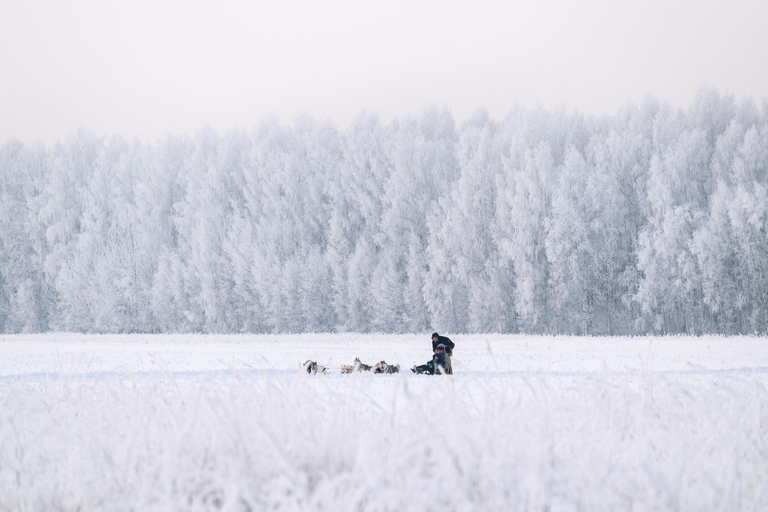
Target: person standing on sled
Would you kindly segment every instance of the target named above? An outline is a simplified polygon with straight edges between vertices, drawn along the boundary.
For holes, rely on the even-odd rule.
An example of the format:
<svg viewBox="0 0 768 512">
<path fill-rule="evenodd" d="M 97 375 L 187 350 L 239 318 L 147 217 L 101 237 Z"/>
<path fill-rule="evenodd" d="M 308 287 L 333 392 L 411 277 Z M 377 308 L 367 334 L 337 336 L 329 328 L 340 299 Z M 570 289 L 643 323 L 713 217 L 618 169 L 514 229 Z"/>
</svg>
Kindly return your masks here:
<svg viewBox="0 0 768 512">
<path fill-rule="evenodd" d="M 425 373 L 433 374 L 438 373 L 452 374 L 452 367 L 451 363 L 452 351 L 455 346 L 453 342 L 447 337 L 441 336 L 437 333 L 433 333 L 432 337 L 433 355 L 433 359 L 424 365 L 416 366 L 412 367 L 413 372 L 418 374 Z"/>
<path fill-rule="evenodd" d="M 441 336 L 436 332 L 432 334 L 432 341 L 433 353 L 437 353 L 437 348 L 441 343 L 445 348 L 445 352 L 450 356 L 452 356 L 452 351 L 455 346 L 454 342 L 447 337 Z"/>
</svg>

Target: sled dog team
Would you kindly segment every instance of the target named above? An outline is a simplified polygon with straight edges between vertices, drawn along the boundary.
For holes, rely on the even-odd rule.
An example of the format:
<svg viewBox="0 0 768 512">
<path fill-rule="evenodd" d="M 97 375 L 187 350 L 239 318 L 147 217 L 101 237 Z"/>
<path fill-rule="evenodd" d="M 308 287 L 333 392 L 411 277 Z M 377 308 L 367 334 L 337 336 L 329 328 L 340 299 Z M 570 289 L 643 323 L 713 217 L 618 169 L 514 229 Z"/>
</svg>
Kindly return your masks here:
<svg viewBox="0 0 768 512">
<path fill-rule="evenodd" d="M 318 364 L 314 361 L 309 360 L 304 363 L 305 372 L 312 374 L 320 373 L 327 374 L 329 369 L 339 369 L 343 374 L 347 374 L 355 372 L 370 371 L 377 374 L 388 373 L 386 374 L 399 373 L 400 369 L 400 365 L 388 365 L 385 361 L 381 361 L 373 365 L 367 365 L 356 358 L 353 365 L 342 365 L 339 367 L 328 367 Z"/>
<path fill-rule="evenodd" d="M 417 374 L 452 374 L 452 367 L 451 360 L 454 344 L 450 339 L 435 332 L 432 335 L 432 340 L 433 358 L 425 364 L 411 367 L 411 371 Z M 368 365 L 362 362 L 359 358 L 355 358 L 353 365 L 342 365 L 337 368 L 323 366 L 318 364 L 314 361 L 309 360 L 304 363 L 304 368 L 307 373 L 312 374 L 322 373 L 327 374 L 329 369 L 339 369 L 344 375 L 355 372 L 370 371 L 377 374 L 391 374 L 400 372 L 400 365 L 392 365 L 388 364 L 383 360 L 373 365 Z"/>
</svg>

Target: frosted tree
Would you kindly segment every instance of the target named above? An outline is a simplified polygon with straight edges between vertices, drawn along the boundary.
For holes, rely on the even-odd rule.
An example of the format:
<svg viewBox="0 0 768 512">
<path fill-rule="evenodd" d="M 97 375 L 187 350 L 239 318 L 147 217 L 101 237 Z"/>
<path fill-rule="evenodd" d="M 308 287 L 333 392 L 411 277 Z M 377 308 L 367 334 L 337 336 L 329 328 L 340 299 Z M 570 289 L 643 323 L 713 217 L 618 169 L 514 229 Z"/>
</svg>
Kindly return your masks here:
<svg viewBox="0 0 768 512">
<path fill-rule="evenodd" d="M 77 248 L 77 241 L 83 227 L 84 196 L 103 146 L 103 139 L 81 131 L 53 148 L 51 156 L 51 174 L 42 195 L 44 207 L 40 213 L 42 221 L 46 224 L 46 239 L 50 248 L 45 260 L 46 280 L 54 290 L 56 306 L 51 321 L 54 329 L 89 331 L 93 323 L 92 312 L 88 302 L 95 299 L 88 288 L 89 276 L 79 273 L 83 261 L 92 255 L 84 255 Z"/>
<path fill-rule="evenodd" d="M 594 303 L 596 299 L 598 274 L 597 261 L 597 238 L 592 228 L 595 213 L 592 209 L 594 197 L 589 186 L 590 174 L 585 160 L 578 150 L 572 148 L 566 156 L 553 192 L 552 211 L 547 223 L 546 250 L 547 260 L 551 267 L 549 276 L 552 319 L 556 332 L 591 334 Z"/>
<path fill-rule="evenodd" d="M 301 286 L 297 288 L 303 308 L 302 312 L 305 318 L 300 330 L 329 331 L 336 329 L 337 319 L 333 299 L 332 273 L 325 255 L 328 249 L 329 229 L 329 184 L 334 173 L 338 170 L 341 159 L 339 132 L 329 123 L 318 123 L 309 118 L 299 118 L 295 128 L 299 159 L 293 160 L 284 185 L 292 189 L 299 185 L 288 197 L 295 197 L 295 201 L 286 202 L 292 224 L 299 226 L 300 233 L 294 257 L 301 270 Z"/>
<path fill-rule="evenodd" d="M 768 123 L 759 127 L 753 126 L 746 133 L 738 154 L 733 163 L 732 179 L 735 186 L 733 201 L 729 203 L 729 215 L 736 244 L 736 255 L 739 278 L 736 299 L 740 332 L 765 332 L 768 325 L 768 213 Z"/>
<path fill-rule="evenodd" d="M 180 178 L 185 194 L 175 205 L 174 223 L 178 236 L 178 250 L 181 262 L 187 303 L 183 315 L 185 319 L 183 330 L 215 332 L 225 332 L 234 328 L 229 321 L 229 307 L 232 303 L 231 297 L 232 283 L 223 248 L 226 231 L 231 215 L 232 206 L 230 200 L 235 192 L 232 182 L 233 167 L 238 165 L 239 154 L 237 145 L 224 143 L 212 129 L 206 128 L 196 134 L 193 152 L 184 162 Z"/>
<path fill-rule="evenodd" d="M 108 332 L 468 331 L 604 334 L 637 333 L 765 333 L 768 329 L 768 176 L 768 110 L 704 88 L 688 109 L 673 109 L 652 98 L 621 109 L 616 115 L 594 118 L 557 110 L 516 108 L 500 122 L 479 111 L 456 131 L 450 111 L 430 107 L 422 115 L 382 125 L 376 114 L 363 113 L 345 131 L 303 116 L 288 126 L 269 118 L 250 133 L 235 131 L 220 135 L 207 127 L 191 138 L 170 136 L 154 145 L 100 138 L 82 131 L 51 147 L 10 141 L 0 146 L 0 331 L 13 332 L 57 329 Z"/>
<path fill-rule="evenodd" d="M 300 283 L 301 297 L 301 310 L 304 320 L 298 327 L 297 331 L 322 332 L 332 331 L 337 324 L 336 317 L 336 312 L 333 306 L 333 280 L 331 270 L 326 258 L 322 254 L 320 247 L 314 247 L 301 262 L 301 279 Z"/>
<path fill-rule="evenodd" d="M 187 320 L 188 302 L 184 279 L 184 265 L 181 259 L 180 248 L 183 244 L 176 225 L 178 221 L 175 207 L 182 202 L 185 194 L 182 177 L 185 155 L 191 151 L 192 144 L 187 140 L 175 137 L 168 137 L 161 142 L 156 150 L 144 184 L 138 188 L 137 200 L 148 230 L 146 244 L 153 248 L 150 252 L 156 263 L 152 265 L 155 270 L 151 280 L 150 304 L 153 315 L 153 327 L 163 332 L 184 331 L 191 329 Z"/>
<path fill-rule="evenodd" d="M 545 331 L 548 326 L 548 295 L 547 290 L 550 270 L 545 247 L 545 223 L 550 212 L 552 184 L 555 178 L 555 164 L 549 144 L 541 141 L 536 147 L 523 149 L 522 167 L 512 167 L 514 160 L 506 161 L 506 172 L 510 174 L 514 184 L 509 211 L 513 227 L 510 239 L 506 246 L 514 263 L 516 278 L 515 301 L 516 309 L 525 330 L 537 332 Z"/>
<path fill-rule="evenodd" d="M 707 308 L 704 330 L 709 330 L 716 326 L 721 332 L 734 333 L 739 332 L 738 303 L 739 278 L 737 270 L 736 246 L 729 216 L 729 209 L 734 200 L 731 188 L 725 181 L 720 181 L 710 201 L 710 215 L 704 224 L 695 232 L 692 242 L 692 249 L 701 270 L 702 299 Z"/>
<path fill-rule="evenodd" d="M 149 297 L 142 297 L 138 271 L 139 259 L 136 235 L 136 214 L 132 188 L 137 181 L 132 174 L 141 168 L 135 160 L 137 149 L 118 139 L 111 141 L 103 147 L 88 184 L 83 193 L 82 204 L 84 213 L 71 270 L 80 278 L 86 304 L 92 324 L 88 328 L 100 332 L 127 332 L 147 329 L 146 319 L 143 326 L 138 317 L 139 302 L 146 303 Z M 78 297 L 71 297 L 71 301 L 77 301 Z"/>
<path fill-rule="evenodd" d="M 694 232 L 703 221 L 711 182 L 708 165 L 711 154 L 705 131 L 697 128 L 681 134 L 676 144 L 670 147 L 663 155 L 654 155 L 650 167 L 648 195 L 652 210 L 648 226 L 641 235 L 638 259 L 638 269 L 645 274 L 638 291 L 638 298 L 646 313 L 652 315 L 654 328 L 662 332 L 697 332 L 696 324 L 702 320 L 697 298 L 701 294 L 698 268 L 691 252 L 690 242 Z"/>
<path fill-rule="evenodd" d="M 385 188 L 385 211 L 377 244 L 381 249 L 379 262 L 373 274 L 373 293 L 377 305 L 374 325 L 378 330 L 420 331 L 429 329 L 423 282 L 427 269 L 425 264 L 408 269 L 408 254 L 420 254 L 425 251 L 428 239 L 427 216 L 437 205 L 437 201 L 451 185 L 458 173 L 454 152 L 454 121 L 449 111 L 433 108 L 425 111 L 419 120 L 411 118 L 400 122 L 395 135 L 391 158 L 393 170 Z"/>
<path fill-rule="evenodd" d="M 261 302 L 261 295 L 257 286 L 257 271 L 254 259 L 254 232 L 249 212 L 243 205 L 238 205 L 227 229 L 222 249 L 223 249 L 232 282 L 232 303 L 229 308 L 230 324 L 233 331 L 240 332 L 266 332 L 264 313 L 264 308 Z"/>
<path fill-rule="evenodd" d="M 45 259 L 49 248 L 46 238 L 46 225 L 40 214 L 45 205 L 44 191 L 50 176 L 50 165 L 48 151 L 39 143 L 28 146 L 12 141 L 0 147 L 0 253 L 0 329 L 14 332 L 37 332 L 49 329 L 50 310 L 55 306 L 52 287 L 46 278 Z"/>
<path fill-rule="evenodd" d="M 377 116 L 363 112 L 344 135 L 341 142 L 342 158 L 338 171 L 330 180 L 329 191 L 331 212 L 327 255 L 333 277 L 333 300 L 339 324 L 343 329 L 366 332 L 371 329 L 372 315 L 374 308 L 371 286 L 372 271 L 376 264 L 377 255 L 381 248 L 374 242 L 379 231 L 383 214 L 384 187 L 392 172 L 389 156 L 390 132 L 382 127 Z"/>
<path fill-rule="evenodd" d="M 496 229 L 497 178 L 502 172 L 501 156 L 503 145 L 498 128 L 490 121 L 487 112 L 479 111 L 460 130 L 457 145 L 457 156 L 461 175 L 447 196 L 440 201 L 440 213 L 432 218 L 429 230 L 433 233 L 430 242 L 430 272 L 427 279 L 429 294 L 428 304 L 433 316 L 448 329 L 464 331 L 511 331 L 509 310 L 514 302 L 504 299 L 512 294 L 505 274 L 509 273 L 509 268 L 501 268 Z"/>
<path fill-rule="evenodd" d="M 256 256 L 253 264 L 259 267 L 260 282 L 256 285 L 260 291 L 260 301 L 267 310 L 267 323 L 280 332 L 287 325 L 293 331 L 303 324 L 305 314 L 296 304 L 307 303 L 320 304 L 324 310 L 321 316 L 326 319 L 324 329 L 333 329 L 335 324 L 333 304 L 328 295 L 307 297 L 306 293 L 313 293 L 327 284 L 325 272 L 303 276 L 321 281 L 301 284 L 300 270 L 309 255 L 314 251 L 324 254 L 327 248 L 329 215 L 327 183 L 329 174 L 338 167 L 340 157 L 338 134 L 332 126 L 306 118 L 298 120 L 294 130 L 283 129 L 275 122 L 262 126 L 260 136 L 251 153 L 249 167 L 255 175 L 248 180 L 247 204 L 260 214 L 254 233 Z"/>
<path fill-rule="evenodd" d="M 620 130 L 613 130 L 603 139 L 597 137 L 593 139 L 588 150 L 593 163 L 586 193 L 589 203 L 584 208 L 592 210 L 589 232 L 594 257 L 592 301 L 592 326 L 595 333 L 612 334 L 633 332 L 632 324 L 637 315 L 634 299 L 639 281 L 636 258 L 639 232 L 646 223 L 645 206 L 647 179 L 645 174 L 650 158 L 646 135 L 648 128 L 645 114 L 633 110 L 626 126 Z"/>
</svg>

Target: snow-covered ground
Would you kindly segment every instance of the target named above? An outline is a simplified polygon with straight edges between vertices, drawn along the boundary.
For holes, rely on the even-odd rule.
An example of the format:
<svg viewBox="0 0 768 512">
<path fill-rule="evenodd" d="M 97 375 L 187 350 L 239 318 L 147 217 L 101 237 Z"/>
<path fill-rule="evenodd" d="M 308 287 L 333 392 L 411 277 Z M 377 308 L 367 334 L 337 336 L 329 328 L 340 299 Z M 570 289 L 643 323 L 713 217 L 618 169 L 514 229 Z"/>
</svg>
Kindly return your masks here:
<svg viewBox="0 0 768 512">
<path fill-rule="evenodd" d="M 165 336 L 48 334 L 29 336 L 0 336 L 0 510 L 768 510 L 768 338 L 587 338 L 481 335 L 451 336 L 457 346 L 452 377 L 355 374 L 307 375 L 299 370 L 307 358 L 331 366 L 352 362 L 356 356 L 370 364 L 383 359 L 407 369 L 430 358 L 428 335 Z"/>
</svg>

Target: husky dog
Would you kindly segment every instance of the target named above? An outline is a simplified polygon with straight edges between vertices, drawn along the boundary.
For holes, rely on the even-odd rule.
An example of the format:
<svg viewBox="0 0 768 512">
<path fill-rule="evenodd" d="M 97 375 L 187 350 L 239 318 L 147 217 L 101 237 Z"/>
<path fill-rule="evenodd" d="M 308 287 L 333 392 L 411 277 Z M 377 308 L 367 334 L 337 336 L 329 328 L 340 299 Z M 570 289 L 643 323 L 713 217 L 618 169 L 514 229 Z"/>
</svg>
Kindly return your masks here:
<svg viewBox="0 0 768 512">
<path fill-rule="evenodd" d="M 341 372 L 347 374 L 355 372 L 367 371 L 371 371 L 372 367 L 371 366 L 361 362 L 359 358 L 355 358 L 354 365 L 341 365 Z"/>
<path fill-rule="evenodd" d="M 355 370 L 358 371 L 371 371 L 372 367 L 371 366 L 361 362 L 359 358 L 355 358 L 354 365 Z"/>
<path fill-rule="evenodd" d="M 386 362 L 382 360 L 373 366 L 374 373 L 379 374 L 388 374 L 399 373 L 400 369 L 400 365 L 390 365 L 386 363 Z"/>
<path fill-rule="evenodd" d="M 303 364 L 305 371 L 309 374 L 318 374 L 316 373 L 326 374 L 328 373 L 328 369 L 322 365 L 318 365 L 315 361 L 308 360 Z"/>
</svg>

